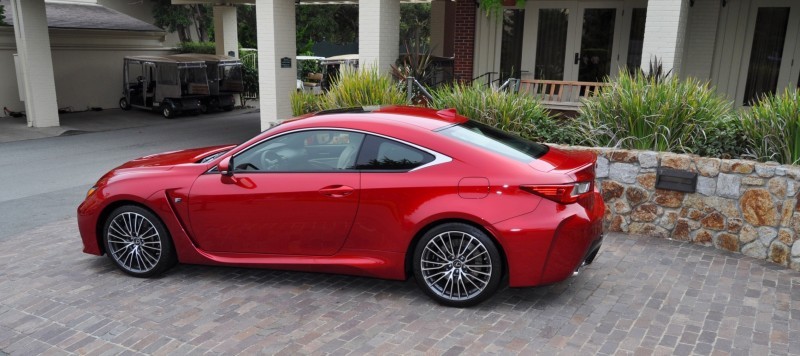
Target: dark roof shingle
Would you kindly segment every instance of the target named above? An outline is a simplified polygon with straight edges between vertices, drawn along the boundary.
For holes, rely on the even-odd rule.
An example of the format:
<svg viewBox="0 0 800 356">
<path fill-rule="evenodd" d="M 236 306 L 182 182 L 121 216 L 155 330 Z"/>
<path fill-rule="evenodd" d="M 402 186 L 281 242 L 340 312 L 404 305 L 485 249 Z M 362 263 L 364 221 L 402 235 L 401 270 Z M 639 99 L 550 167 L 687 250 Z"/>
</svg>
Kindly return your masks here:
<svg viewBox="0 0 800 356">
<path fill-rule="evenodd" d="M 48 27 L 53 28 L 84 29 L 113 30 L 140 31 L 164 31 L 158 27 L 130 16 L 97 4 L 45 2 Z M 10 25 L 13 25 L 13 19 L 10 12 L 10 4 L 9 0 L 0 0 L 0 4 L 4 5 L 6 9 L 5 14 L 5 22 Z"/>
</svg>

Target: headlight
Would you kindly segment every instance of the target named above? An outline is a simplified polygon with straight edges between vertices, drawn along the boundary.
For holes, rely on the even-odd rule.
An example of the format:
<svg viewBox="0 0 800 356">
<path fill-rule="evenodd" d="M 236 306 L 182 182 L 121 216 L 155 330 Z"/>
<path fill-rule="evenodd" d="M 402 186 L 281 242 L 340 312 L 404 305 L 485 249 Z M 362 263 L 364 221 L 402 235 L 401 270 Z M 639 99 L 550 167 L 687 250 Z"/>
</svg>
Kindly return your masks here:
<svg viewBox="0 0 800 356">
<path fill-rule="evenodd" d="M 87 198 L 94 194 L 97 189 L 97 186 L 92 186 L 87 192 L 86 196 Z"/>
</svg>

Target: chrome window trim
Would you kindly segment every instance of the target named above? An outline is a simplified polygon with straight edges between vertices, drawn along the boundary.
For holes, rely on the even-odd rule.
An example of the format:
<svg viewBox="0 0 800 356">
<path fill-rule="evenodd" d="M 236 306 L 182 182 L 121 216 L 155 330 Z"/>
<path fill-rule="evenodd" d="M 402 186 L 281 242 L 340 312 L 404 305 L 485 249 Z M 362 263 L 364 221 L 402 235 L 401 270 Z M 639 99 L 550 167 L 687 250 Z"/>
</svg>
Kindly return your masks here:
<svg viewBox="0 0 800 356">
<path fill-rule="evenodd" d="M 434 156 L 434 160 L 415 168 L 408 170 L 381 170 L 380 172 L 388 173 L 395 172 L 412 172 L 433 166 L 446 163 L 451 162 L 452 158 L 448 156 L 421 146 L 402 140 L 388 136 L 372 132 L 361 130 L 345 128 L 327 127 L 316 127 L 314 128 L 304 128 L 287 131 L 263 139 L 238 152 L 231 157 L 235 161 L 236 156 L 240 155 L 251 148 L 271 139 L 280 137 L 288 134 L 307 131 L 320 131 L 324 130 L 343 131 L 358 133 L 366 135 L 372 135 L 400 143 L 418 149 Z M 361 172 L 370 170 L 356 169 L 348 170 L 341 172 Z M 215 165 L 206 173 L 211 173 L 218 167 Z M 307 172 L 310 173 L 332 173 L 330 172 Z M 273 173 L 282 173 L 280 172 L 270 172 Z"/>
</svg>

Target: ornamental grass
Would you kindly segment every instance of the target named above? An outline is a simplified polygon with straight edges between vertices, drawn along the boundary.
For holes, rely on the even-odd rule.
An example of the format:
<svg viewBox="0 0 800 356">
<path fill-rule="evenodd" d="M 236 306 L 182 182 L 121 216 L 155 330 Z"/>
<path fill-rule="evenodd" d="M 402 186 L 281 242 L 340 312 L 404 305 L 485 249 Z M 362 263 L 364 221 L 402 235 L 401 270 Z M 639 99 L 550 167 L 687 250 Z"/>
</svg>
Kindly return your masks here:
<svg viewBox="0 0 800 356">
<path fill-rule="evenodd" d="M 705 83 L 693 78 L 683 79 L 669 78 L 660 82 L 642 75 L 628 73 L 622 70 L 612 83 L 598 97 L 585 101 L 579 116 L 586 128 L 588 143 L 595 146 L 606 146 L 632 149 L 694 153 L 701 146 L 707 142 L 707 134 L 704 130 L 717 121 L 728 118 L 731 114 L 731 104 Z"/>
</svg>

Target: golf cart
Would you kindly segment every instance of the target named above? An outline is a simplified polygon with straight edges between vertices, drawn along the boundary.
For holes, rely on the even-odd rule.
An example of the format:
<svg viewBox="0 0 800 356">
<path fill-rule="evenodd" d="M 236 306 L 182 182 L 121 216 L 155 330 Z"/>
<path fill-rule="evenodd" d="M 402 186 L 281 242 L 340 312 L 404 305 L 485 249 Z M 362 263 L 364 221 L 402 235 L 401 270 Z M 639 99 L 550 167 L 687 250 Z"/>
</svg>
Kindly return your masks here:
<svg viewBox="0 0 800 356">
<path fill-rule="evenodd" d="M 325 60 L 325 57 L 299 55 L 296 56 L 297 70 L 297 91 L 301 91 L 310 92 L 314 94 L 322 94 L 322 89 L 321 84 L 323 77 L 321 61 Z"/>
<path fill-rule="evenodd" d="M 220 55 L 204 54 L 177 54 L 166 57 L 177 59 L 183 61 L 203 61 L 206 66 L 206 71 L 208 79 L 209 91 L 209 95 L 202 99 L 201 111 L 204 112 L 211 109 L 221 109 L 227 111 L 233 110 L 235 103 L 235 99 L 234 95 L 242 93 L 244 89 L 242 71 L 242 63 L 239 59 L 232 57 Z"/>
<path fill-rule="evenodd" d="M 157 56 L 130 56 L 124 58 L 123 79 L 123 96 L 119 102 L 120 108 L 124 110 L 135 108 L 160 111 L 165 118 L 172 118 L 183 112 L 200 112 L 202 98 L 209 96 L 209 87 L 206 72 L 206 65 L 204 61 L 186 60 Z"/>
<path fill-rule="evenodd" d="M 326 91 L 330 89 L 331 83 L 334 78 L 336 78 L 341 70 L 342 66 L 352 67 L 357 69 L 359 64 L 359 54 L 347 54 L 345 55 L 341 55 L 329 57 L 321 61 L 323 68 L 323 75 L 321 83 L 322 90 Z"/>
</svg>

